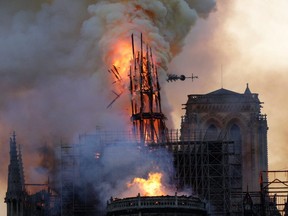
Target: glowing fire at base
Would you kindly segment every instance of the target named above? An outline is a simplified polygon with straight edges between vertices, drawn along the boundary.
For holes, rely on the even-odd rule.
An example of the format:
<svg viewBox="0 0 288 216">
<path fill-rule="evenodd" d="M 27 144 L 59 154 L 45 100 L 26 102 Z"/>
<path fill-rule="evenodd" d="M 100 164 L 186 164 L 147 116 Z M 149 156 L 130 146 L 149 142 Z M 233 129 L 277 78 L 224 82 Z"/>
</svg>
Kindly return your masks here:
<svg viewBox="0 0 288 216">
<path fill-rule="evenodd" d="M 134 178 L 132 182 L 133 183 L 129 183 L 126 185 L 130 188 L 137 188 L 138 192 L 142 195 L 145 196 L 157 196 L 166 195 L 165 188 L 162 184 L 161 179 L 162 181 L 162 173 L 155 172 L 157 173 L 149 173 L 148 178 L 149 179 L 139 178 Z"/>
</svg>

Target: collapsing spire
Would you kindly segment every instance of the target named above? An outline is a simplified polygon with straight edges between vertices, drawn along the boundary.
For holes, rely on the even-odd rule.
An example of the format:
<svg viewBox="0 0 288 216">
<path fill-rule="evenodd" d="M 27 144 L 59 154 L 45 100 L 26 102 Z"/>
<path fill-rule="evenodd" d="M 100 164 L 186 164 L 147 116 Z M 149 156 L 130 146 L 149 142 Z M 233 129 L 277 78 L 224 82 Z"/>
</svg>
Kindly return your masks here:
<svg viewBox="0 0 288 216">
<path fill-rule="evenodd" d="M 137 136 L 139 136 L 140 140 L 145 143 L 156 143 L 163 142 L 167 141 L 165 121 L 166 118 L 162 112 L 161 106 L 160 87 L 158 79 L 158 73 L 157 68 L 153 62 L 152 50 L 147 44 L 145 54 L 143 50 L 143 46 L 142 33 L 140 42 L 141 50 L 135 53 L 134 46 L 134 38 L 132 33 L 132 50 L 133 58 L 131 62 L 130 71 L 130 82 L 131 104 L 132 115 L 131 116 L 131 120 L 133 124 L 134 131 Z"/>
</svg>

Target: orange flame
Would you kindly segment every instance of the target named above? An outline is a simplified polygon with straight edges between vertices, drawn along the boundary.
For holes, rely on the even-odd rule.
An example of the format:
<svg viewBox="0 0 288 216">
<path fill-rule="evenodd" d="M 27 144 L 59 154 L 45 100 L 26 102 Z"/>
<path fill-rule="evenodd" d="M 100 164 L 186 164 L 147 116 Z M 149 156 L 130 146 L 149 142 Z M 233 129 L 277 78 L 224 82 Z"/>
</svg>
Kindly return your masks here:
<svg viewBox="0 0 288 216">
<path fill-rule="evenodd" d="M 161 181 L 163 176 L 162 173 L 157 172 L 155 173 L 149 173 L 148 178 L 149 179 L 137 178 L 137 177 L 133 179 L 132 183 L 129 183 L 127 184 L 129 188 L 134 187 L 136 187 L 140 193 L 141 194 L 145 196 L 159 196 L 164 195 L 166 194 L 164 186 L 163 186 Z"/>
<path fill-rule="evenodd" d="M 117 82 L 121 82 L 121 86 L 127 86 L 129 82 L 128 73 L 129 75 L 130 67 L 130 63 L 132 59 L 132 55 L 131 44 L 127 41 L 119 41 L 113 46 L 113 50 L 109 52 L 109 56 L 111 63 L 113 67 L 116 67 L 118 73 L 119 71 L 119 77 L 114 76 L 114 81 Z M 120 89 L 118 90 L 122 90 L 124 89 Z"/>
</svg>

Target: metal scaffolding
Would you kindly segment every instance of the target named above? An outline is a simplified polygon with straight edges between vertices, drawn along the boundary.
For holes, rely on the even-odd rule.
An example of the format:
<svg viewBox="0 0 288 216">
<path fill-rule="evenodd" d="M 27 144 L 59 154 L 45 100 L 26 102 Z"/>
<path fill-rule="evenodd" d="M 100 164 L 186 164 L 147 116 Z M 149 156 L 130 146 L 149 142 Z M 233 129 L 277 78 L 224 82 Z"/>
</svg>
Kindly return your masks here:
<svg viewBox="0 0 288 216">
<path fill-rule="evenodd" d="M 234 215 L 242 215 L 242 203 L 243 197 L 236 194 L 242 191 L 241 164 L 240 153 L 236 152 L 234 146 L 234 142 L 230 141 L 200 141 L 193 139 L 200 136 L 196 134 L 190 135 L 191 140 L 189 141 L 181 139 L 180 133 L 177 131 L 170 131 L 169 135 L 169 139 L 172 142 L 162 143 L 173 152 L 174 158 L 174 163 L 176 170 L 176 178 L 178 187 L 183 188 L 191 188 L 193 194 L 196 194 L 208 202 L 209 213 L 213 215 L 225 215 L 230 213 Z"/>
<path fill-rule="evenodd" d="M 266 176 L 267 173 L 269 179 L 265 181 L 265 179 L 261 178 L 260 177 L 261 199 L 261 206 L 263 215 L 272 215 L 271 212 L 274 215 L 288 215 L 288 203 L 287 205 L 288 199 L 288 170 L 271 170 L 269 171 L 263 171 L 261 172 L 261 176 Z M 274 213 L 277 212 L 277 214 Z"/>
<path fill-rule="evenodd" d="M 84 147 L 81 142 L 80 144 L 66 145 L 62 144 L 61 147 L 61 215 L 64 216 L 68 215 L 71 216 L 76 216 L 97 215 L 96 207 L 97 203 L 96 196 L 93 191 L 93 187 L 87 182 L 83 181 L 82 177 L 83 171 L 84 163 L 82 159 L 86 152 L 83 152 Z M 98 151 L 94 148 L 90 153 L 92 155 L 87 155 L 90 161 L 97 163 L 96 156 Z"/>
<path fill-rule="evenodd" d="M 122 140 L 129 142 L 137 140 L 134 133 L 132 131 L 128 132 L 110 131 L 111 132 L 103 131 L 98 131 L 93 134 L 83 134 L 79 136 L 79 143 L 75 144 L 61 144 L 60 149 L 60 164 L 61 170 L 60 174 L 61 180 L 61 215 L 64 216 L 68 215 L 73 216 L 99 215 L 97 208 L 98 200 L 92 185 L 93 183 L 85 181 L 83 177 L 87 164 L 92 167 L 97 164 L 105 147 L 109 145 L 114 144 Z M 139 139 L 136 143 L 140 143 Z"/>
<path fill-rule="evenodd" d="M 74 200 L 75 194 L 75 180 L 74 182 L 75 176 L 75 161 L 74 146 L 72 145 L 67 145 L 61 144 L 61 215 L 69 215 L 74 216 L 74 210 L 75 204 Z"/>
<path fill-rule="evenodd" d="M 176 130 L 170 130 L 168 136 L 170 142 L 156 143 L 149 144 L 149 149 L 158 148 L 165 148 L 173 154 L 174 165 L 176 172 L 175 176 L 173 177 L 178 188 L 190 188 L 192 194 L 197 195 L 208 203 L 209 212 L 213 215 L 221 215 L 230 213 L 234 215 L 242 215 L 243 209 L 243 201 L 242 186 L 240 153 L 235 151 L 234 142 L 230 141 L 199 141 L 191 139 L 191 141 L 181 139 L 180 131 Z M 98 131 L 96 134 L 85 134 L 80 136 L 80 143 L 77 148 L 79 147 L 79 154 L 83 154 L 95 161 L 100 157 L 105 147 L 110 144 L 121 141 L 138 143 L 140 144 L 139 136 L 135 136 L 133 132 L 110 132 Z M 62 179 L 68 183 L 63 189 L 65 193 L 70 193 L 75 189 L 75 184 L 69 184 L 69 179 L 64 178 L 64 173 L 75 176 L 77 172 L 67 169 L 62 175 Z M 71 158 L 72 155 L 77 156 L 74 151 L 70 151 L 70 156 L 65 156 L 67 150 L 62 148 L 62 155 L 63 164 L 70 164 L 70 168 L 77 164 L 76 160 Z M 71 204 L 71 196 L 70 203 L 75 209 L 75 199 Z M 82 147 L 89 148 L 88 153 Z M 79 165 L 81 171 L 81 162 Z M 63 200 L 63 205 L 65 204 L 65 200 Z M 195 135 L 195 138 L 200 136 Z"/>
<path fill-rule="evenodd" d="M 269 181 L 264 180 L 260 181 L 261 187 L 261 191 L 247 191 L 242 186 L 242 175 L 241 156 L 234 141 L 217 140 L 217 141 L 196 140 L 200 136 L 195 133 L 190 136 L 190 142 L 183 139 L 179 130 L 170 130 L 168 134 L 169 142 L 157 143 L 152 143 L 147 146 L 150 149 L 165 148 L 173 155 L 173 159 L 175 171 L 174 180 L 175 184 L 179 190 L 184 189 L 190 189 L 191 194 L 198 196 L 207 203 L 208 211 L 210 215 L 262 215 L 266 216 L 275 215 L 287 215 L 288 209 L 287 199 L 288 191 L 288 170 L 280 171 L 263 171 L 263 173 L 268 173 Z M 95 211 L 90 199 L 91 191 L 88 186 L 83 187 L 82 191 L 85 196 L 86 193 L 86 200 L 80 202 L 77 199 L 77 187 L 82 184 L 81 180 L 81 167 L 84 162 L 79 159 L 79 155 L 85 155 L 86 158 L 90 158 L 89 163 L 97 163 L 102 153 L 108 145 L 112 145 L 118 142 L 132 142 L 141 145 L 141 140 L 132 131 L 124 132 L 115 131 L 110 132 L 104 131 L 98 131 L 93 134 L 84 134 L 79 137 L 79 144 L 75 145 L 61 145 L 61 173 L 62 191 L 61 195 L 62 207 L 62 215 L 88 215 Z M 146 151 L 142 153 L 149 154 L 150 151 Z M 144 148 L 139 148 L 140 152 Z"/>
</svg>

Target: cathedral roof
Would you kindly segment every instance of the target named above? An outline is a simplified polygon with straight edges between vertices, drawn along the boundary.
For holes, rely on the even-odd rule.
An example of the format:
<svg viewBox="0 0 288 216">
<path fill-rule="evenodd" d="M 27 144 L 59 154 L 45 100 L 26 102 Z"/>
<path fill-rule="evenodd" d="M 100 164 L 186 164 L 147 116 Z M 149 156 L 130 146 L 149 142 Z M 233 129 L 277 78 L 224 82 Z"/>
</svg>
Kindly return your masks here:
<svg viewBox="0 0 288 216">
<path fill-rule="evenodd" d="M 259 101 L 258 94 L 252 93 L 251 92 L 249 88 L 248 83 L 246 89 L 244 93 L 238 93 L 227 89 L 221 88 L 219 89 L 206 94 L 200 94 L 188 95 L 188 100 L 186 104 L 230 104 L 234 104 L 235 105 L 241 103 L 246 103 L 244 104 L 251 103 L 256 103 L 258 105 L 262 103 Z"/>
<path fill-rule="evenodd" d="M 223 88 L 216 90 L 207 94 L 208 95 L 240 95 L 240 94 Z"/>
</svg>

